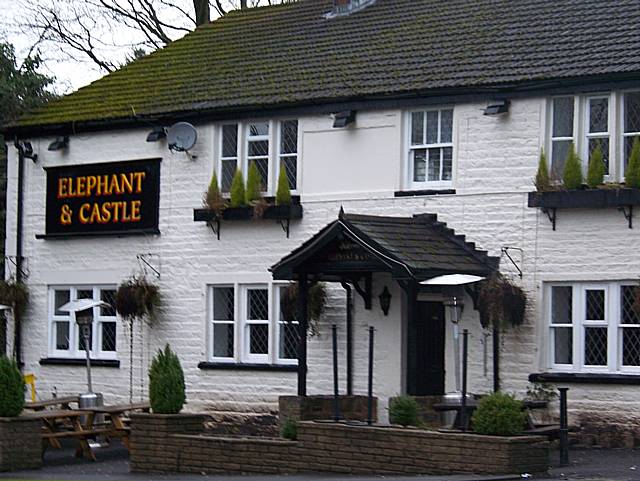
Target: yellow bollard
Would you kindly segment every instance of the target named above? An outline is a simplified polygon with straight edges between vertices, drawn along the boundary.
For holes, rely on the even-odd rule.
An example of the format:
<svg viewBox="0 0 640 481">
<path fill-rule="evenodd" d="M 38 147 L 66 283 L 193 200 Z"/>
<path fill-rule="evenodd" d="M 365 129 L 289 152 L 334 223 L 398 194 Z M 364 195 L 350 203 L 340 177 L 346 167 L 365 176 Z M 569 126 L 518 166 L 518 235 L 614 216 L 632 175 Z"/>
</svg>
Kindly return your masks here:
<svg viewBox="0 0 640 481">
<path fill-rule="evenodd" d="M 35 382 L 36 378 L 34 374 L 27 374 L 25 375 L 24 376 L 24 380 L 25 384 L 29 385 L 31 390 L 31 400 L 32 402 L 36 402 L 36 389 Z"/>
</svg>

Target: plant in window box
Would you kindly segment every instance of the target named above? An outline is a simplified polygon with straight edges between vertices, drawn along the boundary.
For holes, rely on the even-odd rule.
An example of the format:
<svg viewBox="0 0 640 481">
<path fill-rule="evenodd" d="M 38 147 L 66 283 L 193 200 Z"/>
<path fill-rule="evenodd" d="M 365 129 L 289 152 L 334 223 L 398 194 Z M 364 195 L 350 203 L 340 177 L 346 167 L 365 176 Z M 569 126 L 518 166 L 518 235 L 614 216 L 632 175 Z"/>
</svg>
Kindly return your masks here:
<svg viewBox="0 0 640 481">
<path fill-rule="evenodd" d="M 27 307 L 29 295 L 25 284 L 14 279 L 0 281 L 0 304 L 1 304 L 11 307 L 15 319 L 21 319 Z"/>
<path fill-rule="evenodd" d="M 543 150 L 541 150 L 540 155 L 537 173 L 535 179 L 535 187 L 538 192 L 543 192 L 552 190 L 551 182 L 549 174 L 549 170 L 547 161 L 546 156 Z"/>
<path fill-rule="evenodd" d="M 587 185 L 591 188 L 595 188 L 604 183 L 605 165 L 602 151 L 599 142 L 589 158 L 587 178 Z"/>
<path fill-rule="evenodd" d="M 569 190 L 574 190 L 582 187 L 583 179 L 581 161 L 576 152 L 574 144 L 572 143 L 567 156 L 563 173 L 563 183 L 565 188 Z"/>
<path fill-rule="evenodd" d="M 290 219 L 288 220 L 302 218 L 302 206 L 298 203 L 294 203 L 292 197 L 288 177 L 283 166 L 280 170 L 274 206 L 270 206 L 264 213 L 263 217 L 267 219 L 274 219 L 279 220 Z"/>
<path fill-rule="evenodd" d="M 259 218 L 261 217 L 268 206 L 268 204 L 261 195 L 261 191 L 265 188 L 262 184 L 262 180 L 255 161 L 251 161 L 248 172 L 245 193 L 245 203 L 253 208 L 254 217 Z"/>
<path fill-rule="evenodd" d="M 218 217 L 226 207 L 226 202 L 222 195 L 220 191 L 219 185 L 216 173 L 214 171 L 209 185 L 207 191 L 204 196 L 203 202 L 204 206 L 214 213 Z"/>
<path fill-rule="evenodd" d="M 311 337 L 319 334 L 319 322 L 325 309 L 327 296 L 325 283 L 318 282 L 309 287 L 307 301 L 309 325 Z M 283 317 L 286 322 L 292 322 L 298 318 L 298 310 L 299 288 L 298 283 L 292 283 L 283 290 L 280 303 Z"/>
<path fill-rule="evenodd" d="M 226 208 L 223 213 L 223 218 L 227 220 L 247 220 L 251 218 L 253 213 L 251 208 L 246 201 L 245 186 L 242 172 L 238 169 L 234 175 L 230 190 L 230 198 L 229 207 Z"/>
<path fill-rule="evenodd" d="M 633 142 L 631 152 L 625 174 L 625 183 L 628 188 L 640 189 L 640 137 L 636 137 Z"/>
<path fill-rule="evenodd" d="M 486 328 L 492 326 L 500 328 L 515 327 L 522 325 L 524 323 L 527 300 L 526 294 L 520 287 L 515 285 L 499 273 L 496 273 L 486 280 L 480 283 L 477 302 L 481 325 Z"/>
</svg>

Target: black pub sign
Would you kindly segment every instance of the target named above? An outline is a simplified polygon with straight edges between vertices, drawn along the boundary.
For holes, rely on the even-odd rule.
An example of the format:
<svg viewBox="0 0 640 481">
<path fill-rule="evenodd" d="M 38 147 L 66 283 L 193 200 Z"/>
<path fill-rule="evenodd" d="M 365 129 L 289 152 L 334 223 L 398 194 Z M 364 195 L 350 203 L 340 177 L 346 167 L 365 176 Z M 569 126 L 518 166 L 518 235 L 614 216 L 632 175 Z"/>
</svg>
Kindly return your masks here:
<svg viewBox="0 0 640 481">
<path fill-rule="evenodd" d="M 55 236 L 108 235 L 134 233 L 158 233 L 160 177 L 160 159 L 144 160 L 91 164 L 46 168 L 47 178 L 46 209 L 46 236 Z"/>
</svg>

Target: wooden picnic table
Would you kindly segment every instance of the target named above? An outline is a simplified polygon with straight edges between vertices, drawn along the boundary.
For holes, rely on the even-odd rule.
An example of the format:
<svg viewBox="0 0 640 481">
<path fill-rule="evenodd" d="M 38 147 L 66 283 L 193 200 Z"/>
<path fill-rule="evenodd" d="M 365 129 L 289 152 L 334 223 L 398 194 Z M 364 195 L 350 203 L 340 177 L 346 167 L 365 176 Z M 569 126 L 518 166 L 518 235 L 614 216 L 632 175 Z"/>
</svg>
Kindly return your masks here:
<svg viewBox="0 0 640 481">
<path fill-rule="evenodd" d="M 56 407 L 60 409 L 71 409 L 71 404 L 73 403 L 78 404 L 78 396 L 68 396 L 66 397 L 53 398 L 39 401 L 31 402 L 26 402 L 24 408 L 35 411 L 39 411 L 44 410 L 51 407 Z"/>
<path fill-rule="evenodd" d="M 94 421 L 96 414 L 103 414 L 109 417 L 110 425 L 107 425 L 105 435 L 108 437 L 116 437 L 120 439 L 127 449 L 129 449 L 129 439 L 130 429 L 127 423 L 128 420 L 126 416 L 128 412 L 136 411 L 149 412 L 151 405 L 147 402 L 136 403 L 106 406 L 97 406 L 84 409 L 90 412 L 91 414 L 87 422 L 87 426 L 93 426 Z"/>
</svg>

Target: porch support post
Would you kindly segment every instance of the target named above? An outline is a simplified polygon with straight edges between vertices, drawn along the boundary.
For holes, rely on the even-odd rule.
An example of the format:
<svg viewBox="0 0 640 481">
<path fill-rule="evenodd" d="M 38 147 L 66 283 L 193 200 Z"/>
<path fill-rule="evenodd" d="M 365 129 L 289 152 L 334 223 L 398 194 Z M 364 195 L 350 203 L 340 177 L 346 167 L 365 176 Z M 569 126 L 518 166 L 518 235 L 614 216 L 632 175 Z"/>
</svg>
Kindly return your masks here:
<svg viewBox="0 0 640 481">
<path fill-rule="evenodd" d="M 308 320 L 308 281 L 306 272 L 299 275 L 299 293 L 298 298 L 299 304 L 298 308 L 299 330 L 298 355 L 298 396 L 306 396 L 307 392 L 306 388 L 307 380 L 307 342 Z"/>
<path fill-rule="evenodd" d="M 500 389 L 500 331 L 499 327 L 493 326 L 493 391 L 497 393 Z"/>
<path fill-rule="evenodd" d="M 346 366 L 347 388 L 347 395 L 349 396 L 353 395 L 353 316 L 352 293 L 351 285 L 344 281 L 340 283 L 346 292 Z"/>
<path fill-rule="evenodd" d="M 415 281 L 408 281 L 406 284 L 402 285 L 406 301 L 407 311 L 407 377 L 406 382 L 407 394 L 416 394 L 417 390 L 416 368 L 417 360 L 417 295 L 418 287 Z"/>
</svg>

